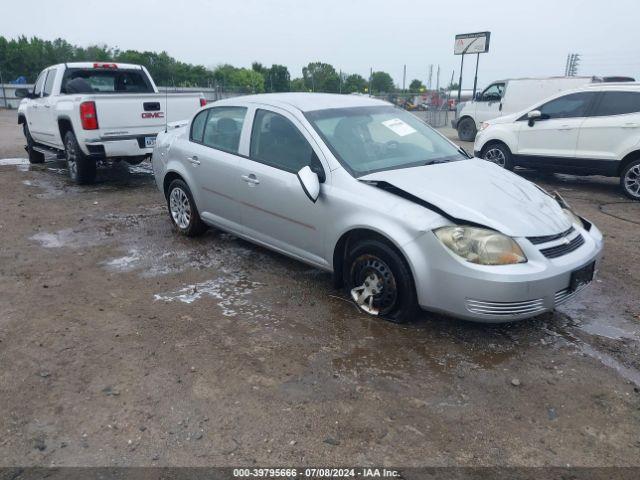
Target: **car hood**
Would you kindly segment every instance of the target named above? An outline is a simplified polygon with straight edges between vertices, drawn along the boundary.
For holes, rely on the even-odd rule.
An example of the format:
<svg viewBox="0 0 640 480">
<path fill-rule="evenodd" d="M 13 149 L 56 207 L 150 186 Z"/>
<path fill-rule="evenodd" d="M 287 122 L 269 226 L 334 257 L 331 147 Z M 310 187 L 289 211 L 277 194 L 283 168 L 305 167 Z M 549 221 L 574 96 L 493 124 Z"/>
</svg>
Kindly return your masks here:
<svg viewBox="0 0 640 480">
<path fill-rule="evenodd" d="M 369 182 L 384 182 L 394 187 L 409 195 L 400 195 L 411 200 L 425 202 L 427 207 L 455 221 L 474 223 L 486 226 L 513 237 L 553 235 L 566 230 L 571 226 L 571 222 L 563 212 L 557 201 L 545 193 L 534 184 L 490 162 L 477 159 L 459 161 L 411 168 L 384 171 L 370 174 L 359 178 L 359 180 Z"/>
</svg>

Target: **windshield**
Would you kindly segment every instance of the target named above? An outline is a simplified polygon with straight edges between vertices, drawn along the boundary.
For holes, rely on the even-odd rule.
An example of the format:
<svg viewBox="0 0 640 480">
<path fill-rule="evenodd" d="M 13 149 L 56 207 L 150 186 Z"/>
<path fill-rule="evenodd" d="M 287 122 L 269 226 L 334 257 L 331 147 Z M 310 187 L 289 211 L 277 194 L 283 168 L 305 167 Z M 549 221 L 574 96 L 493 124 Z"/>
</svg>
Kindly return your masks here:
<svg viewBox="0 0 640 480">
<path fill-rule="evenodd" d="M 466 155 L 459 149 L 411 114 L 392 106 L 376 106 L 312 111 L 305 114 L 307 118 L 345 168 L 356 177 L 379 171 L 419 166 L 467 159 Z"/>
</svg>

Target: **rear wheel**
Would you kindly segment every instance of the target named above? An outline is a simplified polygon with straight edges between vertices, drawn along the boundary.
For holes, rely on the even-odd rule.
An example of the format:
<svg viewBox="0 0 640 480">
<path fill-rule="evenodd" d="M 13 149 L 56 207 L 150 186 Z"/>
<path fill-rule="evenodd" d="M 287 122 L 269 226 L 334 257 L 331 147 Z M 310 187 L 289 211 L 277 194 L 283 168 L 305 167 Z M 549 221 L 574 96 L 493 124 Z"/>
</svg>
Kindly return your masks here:
<svg viewBox="0 0 640 480">
<path fill-rule="evenodd" d="M 459 139 L 463 141 L 474 141 L 477 131 L 475 123 L 471 118 L 467 117 L 460 121 L 457 128 Z"/>
<path fill-rule="evenodd" d="M 492 143 L 485 147 L 482 152 L 482 158 L 496 164 L 501 167 L 509 170 L 513 170 L 513 164 L 510 150 L 507 146 L 501 143 Z"/>
<path fill-rule="evenodd" d="M 97 166 L 96 161 L 88 157 L 83 153 L 78 144 L 75 135 L 72 131 L 68 131 L 65 135 L 65 154 L 70 178 L 75 182 L 79 184 L 90 184 L 95 182 Z"/>
<path fill-rule="evenodd" d="M 633 161 L 626 166 L 621 173 L 620 180 L 620 184 L 625 195 L 634 200 L 640 200 L 640 159 Z"/>
<path fill-rule="evenodd" d="M 370 315 L 379 316 L 396 323 L 405 323 L 414 319 L 419 311 L 413 278 L 410 270 L 406 263 L 399 253 L 387 243 L 376 239 L 361 240 L 352 247 L 347 255 L 344 272 L 344 283 L 349 294 L 361 311 Z"/>
<path fill-rule="evenodd" d="M 189 188 L 183 180 L 177 179 L 172 181 L 168 189 L 167 198 L 168 207 L 171 219 L 178 232 L 186 236 L 191 237 L 199 235 L 206 231 L 207 226 L 201 219 Z"/>
<path fill-rule="evenodd" d="M 27 143 L 26 148 L 28 155 L 29 162 L 32 164 L 39 164 L 45 162 L 45 157 L 43 153 L 34 151 L 35 143 L 31 135 L 28 127 L 25 120 L 23 124 L 23 130 L 25 138 Z"/>
</svg>

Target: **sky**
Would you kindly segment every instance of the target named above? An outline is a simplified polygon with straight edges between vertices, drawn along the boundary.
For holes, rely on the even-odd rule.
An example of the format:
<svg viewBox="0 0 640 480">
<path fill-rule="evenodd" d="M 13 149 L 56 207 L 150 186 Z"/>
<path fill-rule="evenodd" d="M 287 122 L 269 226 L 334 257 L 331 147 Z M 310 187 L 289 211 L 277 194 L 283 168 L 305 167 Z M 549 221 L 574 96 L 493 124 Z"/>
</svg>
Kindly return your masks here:
<svg viewBox="0 0 640 480">
<path fill-rule="evenodd" d="M 563 75 L 567 54 L 578 53 L 583 57 L 577 73 L 587 75 L 629 75 L 640 79 L 640 0 L 458 0 L 454 2 L 421 0 L 222 0 L 21 0 L 0 23 L 0 35 L 13 38 L 22 35 L 53 39 L 60 37 L 79 45 L 105 44 L 122 49 L 165 51 L 179 60 L 211 67 L 224 63 L 247 67 L 255 60 L 267 65 L 274 63 L 287 65 L 293 78 L 300 76 L 302 67 L 313 60 L 331 63 L 336 69 L 368 77 L 370 68 L 390 72 L 397 85 L 402 86 L 404 64 L 407 70 L 406 86 L 414 78 L 427 82 L 429 64 L 433 64 L 432 86 L 436 87 L 436 71 L 440 64 L 440 85 L 448 85 L 454 70 L 456 83 L 460 72 L 460 56 L 453 56 L 454 36 L 459 33 L 491 31 L 490 52 L 480 55 L 478 86 L 488 85 L 493 80 L 526 76 Z M 466 55 L 462 88 L 472 88 L 476 57 Z"/>
</svg>

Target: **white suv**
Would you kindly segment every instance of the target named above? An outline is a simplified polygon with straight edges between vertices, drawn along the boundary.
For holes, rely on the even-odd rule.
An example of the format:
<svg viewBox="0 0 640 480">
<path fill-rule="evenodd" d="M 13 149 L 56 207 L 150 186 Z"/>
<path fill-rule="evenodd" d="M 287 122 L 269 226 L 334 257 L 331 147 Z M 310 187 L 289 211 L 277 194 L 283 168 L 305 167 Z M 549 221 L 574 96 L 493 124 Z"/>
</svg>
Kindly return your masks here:
<svg viewBox="0 0 640 480">
<path fill-rule="evenodd" d="M 476 157 L 486 159 L 508 169 L 519 166 L 548 171 L 584 175 L 600 175 L 620 177 L 620 184 L 625 194 L 635 200 L 640 200 L 640 83 L 600 83 L 564 92 L 538 103 L 523 111 L 483 123 L 475 139 L 474 152 Z"/>
</svg>

